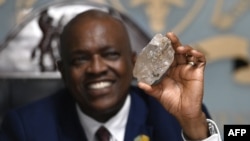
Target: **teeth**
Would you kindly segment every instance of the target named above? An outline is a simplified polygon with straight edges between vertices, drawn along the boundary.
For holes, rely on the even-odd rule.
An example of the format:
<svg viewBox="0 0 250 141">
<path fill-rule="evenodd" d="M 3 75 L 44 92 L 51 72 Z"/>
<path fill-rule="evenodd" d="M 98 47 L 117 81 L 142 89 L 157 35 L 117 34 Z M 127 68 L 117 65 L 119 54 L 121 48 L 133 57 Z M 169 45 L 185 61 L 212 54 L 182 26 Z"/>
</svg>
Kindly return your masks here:
<svg viewBox="0 0 250 141">
<path fill-rule="evenodd" d="M 111 86 L 111 82 L 97 82 L 99 83 L 94 83 L 90 85 L 89 84 L 89 88 L 94 89 L 100 89 L 105 88 Z"/>
</svg>

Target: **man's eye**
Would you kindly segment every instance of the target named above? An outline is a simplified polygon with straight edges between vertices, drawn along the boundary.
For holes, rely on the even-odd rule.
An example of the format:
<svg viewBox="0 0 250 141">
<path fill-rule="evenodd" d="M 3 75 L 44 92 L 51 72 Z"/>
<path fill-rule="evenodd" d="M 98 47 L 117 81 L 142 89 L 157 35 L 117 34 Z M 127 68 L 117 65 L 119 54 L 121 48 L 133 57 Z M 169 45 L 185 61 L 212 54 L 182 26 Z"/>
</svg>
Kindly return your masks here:
<svg viewBox="0 0 250 141">
<path fill-rule="evenodd" d="M 79 64 L 84 63 L 88 60 L 87 57 L 83 56 L 78 56 L 80 57 L 74 57 L 71 62 L 71 64 Z"/>
<path fill-rule="evenodd" d="M 113 60 L 118 59 L 120 57 L 120 53 L 116 52 L 108 52 L 104 54 L 104 57 L 108 59 Z"/>
</svg>

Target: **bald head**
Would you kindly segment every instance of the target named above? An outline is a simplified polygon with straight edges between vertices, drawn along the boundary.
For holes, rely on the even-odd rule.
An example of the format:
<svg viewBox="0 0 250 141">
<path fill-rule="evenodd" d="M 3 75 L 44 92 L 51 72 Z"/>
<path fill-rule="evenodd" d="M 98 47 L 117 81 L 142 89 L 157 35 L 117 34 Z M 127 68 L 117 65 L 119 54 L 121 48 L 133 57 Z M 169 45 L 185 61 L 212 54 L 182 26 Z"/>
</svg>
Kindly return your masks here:
<svg viewBox="0 0 250 141">
<path fill-rule="evenodd" d="M 127 50 L 131 51 L 130 41 L 129 40 L 129 36 L 125 26 L 122 22 L 122 21 L 112 16 L 108 13 L 98 10 L 90 10 L 79 14 L 75 17 L 65 26 L 63 31 L 60 37 L 60 42 L 61 46 L 60 51 L 61 56 L 63 55 L 63 51 L 65 48 L 67 44 L 69 37 L 70 36 L 82 34 L 83 33 L 79 32 L 85 30 L 85 34 L 92 34 L 93 30 L 102 32 L 102 30 L 106 30 L 111 34 L 115 32 L 120 32 L 120 35 L 127 44 L 128 42 Z"/>
<path fill-rule="evenodd" d="M 65 29 L 69 28 L 70 27 L 75 25 L 75 24 L 87 22 L 90 20 L 96 20 L 100 19 L 98 20 L 104 19 L 109 20 L 107 19 L 111 20 L 114 20 L 118 22 L 120 22 L 120 24 L 122 24 L 121 21 L 116 18 L 112 16 L 108 13 L 103 11 L 92 9 L 94 10 L 89 10 L 81 13 L 74 17 L 65 27 Z"/>
</svg>

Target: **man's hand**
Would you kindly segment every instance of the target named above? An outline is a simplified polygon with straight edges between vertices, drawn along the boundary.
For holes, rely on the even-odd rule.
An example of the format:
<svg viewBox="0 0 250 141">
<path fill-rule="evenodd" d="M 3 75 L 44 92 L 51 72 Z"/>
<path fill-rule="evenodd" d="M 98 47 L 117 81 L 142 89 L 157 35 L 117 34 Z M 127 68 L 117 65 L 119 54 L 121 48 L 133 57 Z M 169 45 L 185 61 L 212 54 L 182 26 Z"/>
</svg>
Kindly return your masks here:
<svg viewBox="0 0 250 141">
<path fill-rule="evenodd" d="M 171 66 L 164 77 L 158 83 L 151 86 L 141 82 L 138 83 L 138 86 L 142 89 L 148 94 L 154 97 L 163 105 L 166 110 L 176 117 L 183 129 L 185 135 L 189 138 L 193 140 L 203 139 L 208 136 L 208 131 L 205 114 L 202 111 L 202 105 L 204 86 L 204 72 L 206 61 L 204 54 L 194 49 L 187 45 L 183 46 L 179 40 L 177 36 L 172 33 L 167 33 L 167 37 L 171 40 L 173 47 L 175 51 L 175 57 L 173 62 Z"/>
</svg>

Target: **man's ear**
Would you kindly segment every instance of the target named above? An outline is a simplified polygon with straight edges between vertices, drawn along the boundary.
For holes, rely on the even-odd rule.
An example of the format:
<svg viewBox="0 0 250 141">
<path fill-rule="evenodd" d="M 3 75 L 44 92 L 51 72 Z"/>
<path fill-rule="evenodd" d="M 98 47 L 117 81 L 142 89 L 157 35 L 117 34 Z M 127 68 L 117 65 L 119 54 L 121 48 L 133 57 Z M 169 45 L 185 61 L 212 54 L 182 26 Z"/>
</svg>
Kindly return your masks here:
<svg viewBox="0 0 250 141">
<path fill-rule="evenodd" d="M 136 61 L 137 55 L 138 54 L 134 51 L 133 53 L 132 51 L 132 61 L 134 67 Z"/>
</svg>

